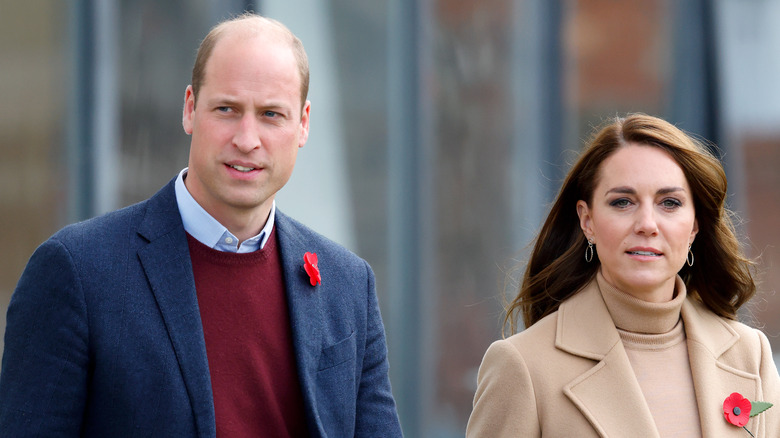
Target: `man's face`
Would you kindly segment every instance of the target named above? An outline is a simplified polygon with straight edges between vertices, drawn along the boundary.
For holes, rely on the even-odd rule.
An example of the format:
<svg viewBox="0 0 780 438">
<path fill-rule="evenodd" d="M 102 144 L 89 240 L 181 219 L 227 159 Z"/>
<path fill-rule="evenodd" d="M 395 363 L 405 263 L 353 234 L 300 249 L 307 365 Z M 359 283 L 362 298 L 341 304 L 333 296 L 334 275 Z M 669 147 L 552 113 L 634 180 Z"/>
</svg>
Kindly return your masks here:
<svg viewBox="0 0 780 438">
<path fill-rule="evenodd" d="M 199 91 L 198 96 L 194 96 L 191 86 L 186 89 L 183 119 L 184 130 L 192 136 L 186 185 L 195 200 L 208 212 L 228 228 L 239 218 L 243 223 L 256 222 L 262 226 L 269 213 L 275 193 L 286 184 L 292 173 L 298 149 L 304 145 L 308 137 L 310 105 L 308 101 L 301 109 L 301 81 L 293 54 L 288 46 L 262 34 L 254 36 L 227 34 L 218 41 L 206 65 L 204 82 Z"/>
</svg>

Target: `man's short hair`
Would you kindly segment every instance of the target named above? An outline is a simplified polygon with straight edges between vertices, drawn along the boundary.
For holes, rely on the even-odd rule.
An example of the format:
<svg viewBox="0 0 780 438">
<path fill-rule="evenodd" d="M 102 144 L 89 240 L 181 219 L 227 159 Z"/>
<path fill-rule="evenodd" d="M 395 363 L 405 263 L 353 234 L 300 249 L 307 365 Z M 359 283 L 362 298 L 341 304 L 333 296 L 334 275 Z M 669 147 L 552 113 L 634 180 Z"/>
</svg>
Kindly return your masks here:
<svg viewBox="0 0 780 438">
<path fill-rule="evenodd" d="M 238 27 L 250 32 L 272 32 L 284 41 L 289 43 L 297 64 L 301 83 L 301 108 L 305 105 L 308 93 L 309 83 L 309 68 L 308 59 L 302 43 L 285 25 L 276 20 L 249 12 L 221 22 L 214 26 L 203 40 L 198 49 L 192 72 L 191 82 L 196 105 L 199 91 L 205 80 L 205 71 L 207 63 L 216 44 L 227 30 Z"/>
</svg>

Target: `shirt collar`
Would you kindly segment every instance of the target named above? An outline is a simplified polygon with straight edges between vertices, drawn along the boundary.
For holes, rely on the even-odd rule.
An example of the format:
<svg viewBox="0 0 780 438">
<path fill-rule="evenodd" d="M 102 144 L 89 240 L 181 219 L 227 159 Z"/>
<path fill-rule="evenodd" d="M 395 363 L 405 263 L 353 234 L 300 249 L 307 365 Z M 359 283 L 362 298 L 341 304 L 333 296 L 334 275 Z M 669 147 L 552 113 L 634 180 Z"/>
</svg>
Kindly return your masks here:
<svg viewBox="0 0 780 438">
<path fill-rule="evenodd" d="M 247 253 L 255 251 L 264 247 L 274 226 L 275 218 L 275 199 L 272 203 L 272 207 L 267 222 L 259 234 L 238 244 L 239 239 L 207 212 L 192 196 L 183 182 L 189 168 L 184 168 L 177 177 L 175 183 L 175 193 L 178 207 L 185 231 L 197 240 L 205 245 L 217 250 L 227 252 Z"/>
</svg>

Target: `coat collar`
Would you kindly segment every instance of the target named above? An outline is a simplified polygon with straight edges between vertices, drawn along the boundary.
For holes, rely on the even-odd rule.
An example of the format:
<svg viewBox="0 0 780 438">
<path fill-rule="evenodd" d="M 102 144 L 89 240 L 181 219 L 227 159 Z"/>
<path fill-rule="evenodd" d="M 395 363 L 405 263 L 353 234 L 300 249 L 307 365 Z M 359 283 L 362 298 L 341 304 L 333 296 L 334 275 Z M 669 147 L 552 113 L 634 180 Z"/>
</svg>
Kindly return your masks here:
<svg viewBox="0 0 780 438">
<path fill-rule="evenodd" d="M 285 287 L 287 295 L 295 356 L 308 422 L 312 436 L 325 436 L 326 434 L 317 414 L 317 401 L 315 391 L 317 366 L 322 347 L 321 300 L 323 296 L 322 285 L 312 286 L 304 269 L 304 254 L 308 251 L 317 251 L 316 242 L 301 225 L 277 209 L 275 221 L 276 232 L 283 267 Z M 320 260 L 320 270 L 326 268 Z"/>
<path fill-rule="evenodd" d="M 147 202 L 146 213 L 138 229 L 138 234 L 149 242 L 137 252 L 159 308 L 173 346 L 190 400 L 199 436 L 212 438 L 216 434 L 214 408 L 206 350 L 187 240 L 175 199 L 173 180 Z"/>
<path fill-rule="evenodd" d="M 570 354 L 596 361 L 594 366 L 565 386 L 564 393 L 573 402 L 601 436 L 607 437 L 630 436 L 658 437 L 655 424 L 615 327 L 595 279 L 559 307 L 555 343 L 557 348 Z M 758 377 L 735 369 L 723 363 L 721 359 L 739 340 L 738 333 L 724 321 L 689 298 L 683 304 L 681 313 L 686 332 L 691 369 L 703 436 L 739 436 L 745 432 L 729 424 L 723 419 L 722 408 L 723 400 L 734 391 L 755 400 L 759 389 Z M 634 414 L 629 418 L 614 416 L 612 412 L 624 412 L 628 410 Z M 618 394 L 620 397 L 605 397 L 605 394 Z"/>
<path fill-rule="evenodd" d="M 739 334 L 725 321 L 709 311 L 700 303 L 687 299 L 682 308 L 682 316 L 685 326 L 692 374 L 703 436 L 733 437 L 741 437 L 746 435 L 744 431 L 726 422 L 722 410 L 724 399 L 734 392 L 738 392 L 750 400 L 758 400 L 760 395 L 760 380 L 759 376 L 742 371 L 731 366 L 725 360 L 730 350 L 740 339 Z M 753 417 L 747 427 L 758 437 L 759 426 L 762 416 Z"/>
<path fill-rule="evenodd" d="M 557 322 L 556 347 L 571 354 L 597 361 L 596 365 L 564 387 L 564 393 L 576 405 L 598 433 L 604 437 L 640 436 L 658 438 L 658 434 L 651 414 L 617 332 L 595 279 L 568 300 L 561 304 Z M 613 412 L 633 412 L 631 418 L 616 416 Z M 622 394 L 619 396 L 605 396 L 605 394 Z"/>
</svg>

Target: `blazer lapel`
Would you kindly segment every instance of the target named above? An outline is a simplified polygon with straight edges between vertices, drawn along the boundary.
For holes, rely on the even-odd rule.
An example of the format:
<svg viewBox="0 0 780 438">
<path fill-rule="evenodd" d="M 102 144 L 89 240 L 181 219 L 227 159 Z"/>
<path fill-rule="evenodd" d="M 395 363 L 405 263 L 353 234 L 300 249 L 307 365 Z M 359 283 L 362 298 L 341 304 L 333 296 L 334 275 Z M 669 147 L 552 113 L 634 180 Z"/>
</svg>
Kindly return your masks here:
<svg viewBox="0 0 780 438">
<path fill-rule="evenodd" d="M 177 358 L 193 411 L 200 437 L 212 437 L 216 435 L 214 410 L 207 356 L 187 240 L 175 199 L 172 182 L 150 200 L 146 215 L 138 233 L 150 242 L 137 252 L 161 313 Z"/>
<path fill-rule="evenodd" d="M 314 243 L 303 236 L 293 220 L 277 210 L 275 221 L 276 232 L 284 271 L 284 279 L 287 296 L 295 356 L 309 424 L 318 430 L 321 437 L 325 435 L 319 420 L 315 414 L 317 411 L 316 390 L 316 374 L 322 346 L 322 334 L 320 324 L 322 319 L 321 308 L 322 285 L 312 286 L 303 267 L 303 256 L 305 252 L 314 252 L 317 248 L 311 247 Z"/>
<path fill-rule="evenodd" d="M 682 306 L 682 316 L 686 332 L 690 362 L 703 436 L 734 437 L 746 436 L 745 431 L 732 425 L 725 420 L 723 412 L 723 402 L 732 392 L 738 392 L 750 400 L 759 399 L 760 385 L 759 376 L 735 369 L 718 360 L 739 340 L 739 335 L 719 318 L 688 298 Z M 756 436 L 760 426 L 761 416 L 751 418 L 747 426 Z"/>
<path fill-rule="evenodd" d="M 659 437 L 656 426 L 624 349 L 595 280 L 559 307 L 556 347 L 571 354 L 596 361 L 596 365 L 564 387 L 564 393 L 577 407 L 602 437 Z"/>
</svg>

